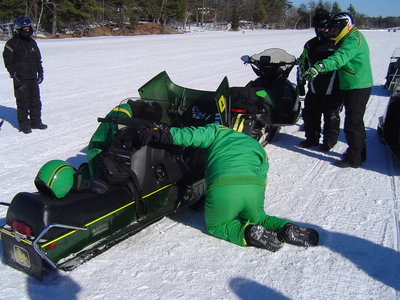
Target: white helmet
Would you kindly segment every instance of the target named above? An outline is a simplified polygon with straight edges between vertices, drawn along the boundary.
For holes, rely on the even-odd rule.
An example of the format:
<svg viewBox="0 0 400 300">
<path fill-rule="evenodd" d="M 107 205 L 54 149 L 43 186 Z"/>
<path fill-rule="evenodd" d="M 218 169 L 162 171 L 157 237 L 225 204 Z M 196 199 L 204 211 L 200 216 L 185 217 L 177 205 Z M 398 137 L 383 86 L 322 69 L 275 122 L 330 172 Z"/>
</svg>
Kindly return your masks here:
<svg viewBox="0 0 400 300">
<path fill-rule="evenodd" d="M 336 44 L 354 28 L 355 24 L 352 16 L 348 13 L 344 12 L 340 12 L 333 15 L 328 23 L 327 27 L 328 27 L 331 32 L 333 28 L 334 29 L 336 28 L 340 31 L 336 35 L 332 37 Z"/>
</svg>

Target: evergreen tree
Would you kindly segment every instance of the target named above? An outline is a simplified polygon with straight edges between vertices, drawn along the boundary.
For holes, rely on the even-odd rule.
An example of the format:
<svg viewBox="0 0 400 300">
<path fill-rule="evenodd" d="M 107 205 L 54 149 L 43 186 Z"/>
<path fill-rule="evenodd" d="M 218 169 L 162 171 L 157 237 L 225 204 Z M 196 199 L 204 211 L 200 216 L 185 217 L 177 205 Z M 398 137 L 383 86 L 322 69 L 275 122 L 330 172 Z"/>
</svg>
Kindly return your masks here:
<svg viewBox="0 0 400 300">
<path fill-rule="evenodd" d="M 17 16 L 21 14 L 25 14 L 26 10 L 26 1 L 22 0 L 1 0 L 0 3 L 0 21 L 3 22 L 13 22 Z"/>
<path fill-rule="evenodd" d="M 357 14 L 357 13 L 353 5 L 351 3 L 347 9 L 347 12 L 355 18 Z"/>
<path fill-rule="evenodd" d="M 337 1 L 334 1 L 332 6 L 332 10 L 331 11 L 333 14 L 338 13 L 342 11 Z"/>
<path fill-rule="evenodd" d="M 231 10 L 230 21 L 232 30 L 237 30 L 239 29 L 240 15 L 240 0 L 231 0 Z"/>
</svg>

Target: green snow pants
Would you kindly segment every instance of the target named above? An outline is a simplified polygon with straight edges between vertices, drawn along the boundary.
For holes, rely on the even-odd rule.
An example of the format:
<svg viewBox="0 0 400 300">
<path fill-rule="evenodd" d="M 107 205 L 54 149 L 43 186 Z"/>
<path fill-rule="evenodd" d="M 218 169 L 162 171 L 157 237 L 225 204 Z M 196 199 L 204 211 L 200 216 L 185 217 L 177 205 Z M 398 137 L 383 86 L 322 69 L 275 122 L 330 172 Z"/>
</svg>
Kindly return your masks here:
<svg viewBox="0 0 400 300">
<path fill-rule="evenodd" d="M 223 186 L 213 187 L 207 191 L 205 207 L 205 222 L 208 233 L 214 236 L 231 242 L 241 246 L 245 246 L 244 231 L 247 224 L 259 224 L 265 227 L 269 231 L 278 231 L 289 221 L 276 217 L 267 215 L 264 210 L 265 185 L 224 185 Z"/>
</svg>

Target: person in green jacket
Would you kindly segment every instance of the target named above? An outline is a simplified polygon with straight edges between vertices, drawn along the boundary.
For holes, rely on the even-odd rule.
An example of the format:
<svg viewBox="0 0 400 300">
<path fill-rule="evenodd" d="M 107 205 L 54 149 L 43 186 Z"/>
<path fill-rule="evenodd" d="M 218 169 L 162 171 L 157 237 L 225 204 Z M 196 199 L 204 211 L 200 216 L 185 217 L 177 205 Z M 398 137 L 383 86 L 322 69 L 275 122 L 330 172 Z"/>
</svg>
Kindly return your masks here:
<svg viewBox="0 0 400 300">
<path fill-rule="evenodd" d="M 106 116 L 106 118 L 113 118 L 117 119 L 128 118 L 141 118 L 156 121 L 160 121 L 162 114 L 162 110 L 159 104 L 155 102 L 146 102 L 142 100 L 128 100 L 127 103 L 123 103 L 113 108 Z M 97 176 L 94 164 L 94 158 L 99 154 L 109 149 L 113 140 L 121 128 L 123 126 L 108 122 L 103 122 L 98 127 L 90 140 L 87 151 L 87 155 L 90 177 Z"/>
<path fill-rule="evenodd" d="M 156 144 L 171 144 L 186 147 L 206 148 L 205 182 L 207 187 L 205 205 L 205 219 L 207 231 L 214 236 L 241 246 L 253 246 L 275 251 L 281 248 L 283 241 L 292 244 L 300 246 L 316 246 L 318 242 L 318 233 L 313 229 L 298 226 L 287 220 L 265 214 L 264 202 L 267 174 L 269 166 L 266 152 L 258 142 L 246 134 L 238 132 L 218 124 L 213 123 L 202 127 L 186 127 L 182 128 L 172 127 L 167 130 L 158 130 L 154 128 L 144 129 L 139 135 L 139 141 L 141 145 Z"/>
<path fill-rule="evenodd" d="M 349 167 L 357 168 L 361 166 L 362 162 L 366 160 L 366 136 L 363 118 L 373 83 L 370 59 L 369 47 L 363 35 L 354 25 L 353 17 L 349 14 L 344 12 L 333 15 L 328 24 L 329 32 L 331 38 L 338 47 L 336 51 L 330 56 L 317 62 L 302 75 L 307 80 L 312 80 L 319 74 L 323 74 L 330 71 L 338 70 L 339 86 L 341 96 L 344 101 L 345 114 L 344 131 L 348 147 L 342 159 L 335 162 L 336 166 L 344 168 Z"/>
</svg>

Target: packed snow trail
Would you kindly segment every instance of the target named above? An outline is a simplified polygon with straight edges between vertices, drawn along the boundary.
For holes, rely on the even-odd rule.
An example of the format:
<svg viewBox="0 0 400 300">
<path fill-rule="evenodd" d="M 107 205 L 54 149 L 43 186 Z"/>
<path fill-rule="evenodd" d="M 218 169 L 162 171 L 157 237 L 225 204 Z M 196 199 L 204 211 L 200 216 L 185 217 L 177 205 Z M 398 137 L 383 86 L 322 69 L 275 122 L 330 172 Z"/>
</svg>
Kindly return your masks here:
<svg viewBox="0 0 400 300">
<path fill-rule="evenodd" d="M 275 254 L 260 249 L 239 247 L 206 234 L 202 213 L 185 208 L 147 228 L 70 272 L 48 273 L 42 283 L 0 263 L 2 299 L 203 299 L 400 299 L 399 210 L 399 167 L 393 163 L 391 155 L 378 138 L 376 130 L 378 119 L 384 112 L 389 98 L 388 92 L 382 88 L 391 54 L 396 47 L 400 47 L 400 33 L 381 31 L 363 31 L 370 46 L 374 81 L 374 86 L 365 117 L 367 132 L 367 160 L 360 169 L 339 169 L 332 164 L 347 148 L 343 133 L 333 151 L 326 153 L 313 149 L 303 149 L 296 147 L 304 137 L 304 132 L 299 130 L 301 123 L 281 129 L 272 144 L 266 147 L 270 159 L 269 184 L 266 191 L 265 209 L 268 214 L 286 218 L 317 229 L 321 236 L 321 246 L 307 249 L 286 245 Z M 0 115 L 6 119 L 0 131 L 0 201 L 9 202 L 16 193 L 23 191 L 35 192 L 33 180 L 40 167 L 50 159 L 65 159 L 75 167 L 86 160 L 86 146 L 97 125 L 96 118 L 103 115 L 125 98 L 138 95 L 137 89 L 164 69 L 176 84 L 194 89 L 215 90 L 226 75 L 231 86 L 243 86 L 255 77 L 251 68 L 240 61 L 242 55 L 258 53 L 267 48 L 281 48 L 298 57 L 305 42 L 313 36 L 313 30 L 266 30 L 235 32 L 208 32 L 172 35 L 44 40 L 37 40 L 43 56 L 45 80 L 41 87 L 43 106 L 43 121 L 50 126 L 47 131 L 35 131 L 29 135 L 18 133 L 14 98 L 10 79 L 4 67 L 0 68 Z M 4 221 L 7 207 L 0 207 L 0 220 Z M 292 71 L 290 78 L 294 83 L 296 73 Z"/>
</svg>

